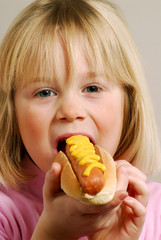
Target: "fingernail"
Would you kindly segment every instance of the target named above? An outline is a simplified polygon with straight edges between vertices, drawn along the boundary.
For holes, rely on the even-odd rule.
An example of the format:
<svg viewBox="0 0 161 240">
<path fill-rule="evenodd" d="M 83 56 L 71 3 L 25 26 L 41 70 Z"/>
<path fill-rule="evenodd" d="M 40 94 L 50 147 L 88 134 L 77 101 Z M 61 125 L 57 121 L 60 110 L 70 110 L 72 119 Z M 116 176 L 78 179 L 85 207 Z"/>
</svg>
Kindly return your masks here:
<svg viewBox="0 0 161 240">
<path fill-rule="evenodd" d="M 125 200 L 128 196 L 128 193 L 126 192 L 122 193 L 121 193 L 119 197 L 121 201 Z"/>
<path fill-rule="evenodd" d="M 132 198 L 129 196 L 127 196 L 124 200 L 124 202 L 131 203 L 133 202 Z"/>
<path fill-rule="evenodd" d="M 127 171 L 125 167 L 123 166 L 121 166 L 121 171 L 122 173 L 127 174 Z"/>
<path fill-rule="evenodd" d="M 60 165 L 59 163 L 55 162 L 52 164 L 52 166 L 50 170 L 52 175 L 56 172 L 60 171 L 61 166 Z"/>
</svg>

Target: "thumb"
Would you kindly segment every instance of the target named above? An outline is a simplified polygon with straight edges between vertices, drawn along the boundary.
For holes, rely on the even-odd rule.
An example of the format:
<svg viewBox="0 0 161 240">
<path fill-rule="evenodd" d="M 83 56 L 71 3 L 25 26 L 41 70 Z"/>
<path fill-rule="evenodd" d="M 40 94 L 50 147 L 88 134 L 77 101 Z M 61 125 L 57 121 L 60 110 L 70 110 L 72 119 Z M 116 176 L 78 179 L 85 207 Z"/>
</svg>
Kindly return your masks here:
<svg viewBox="0 0 161 240">
<path fill-rule="evenodd" d="M 54 197 L 58 192 L 60 192 L 61 188 L 60 190 L 60 179 L 61 169 L 61 165 L 59 163 L 55 162 L 54 162 L 51 167 L 51 168 L 46 174 L 44 186 L 43 190 L 44 196 L 45 198 L 50 199 Z"/>
</svg>

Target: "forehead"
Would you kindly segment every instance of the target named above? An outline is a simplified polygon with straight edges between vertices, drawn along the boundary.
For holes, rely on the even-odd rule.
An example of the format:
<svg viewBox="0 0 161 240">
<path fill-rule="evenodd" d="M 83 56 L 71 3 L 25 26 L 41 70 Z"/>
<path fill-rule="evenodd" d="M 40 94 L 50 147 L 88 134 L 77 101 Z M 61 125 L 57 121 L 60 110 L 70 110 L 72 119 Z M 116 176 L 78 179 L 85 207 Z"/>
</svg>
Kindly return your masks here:
<svg viewBox="0 0 161 240">
<path fill-rule="evenodd" d="M 103 66 L 103 62 L 101 62 L 102 57 L 97 55 L 96 54 L 89 41 L 85 35 L 79 34 L 72 36 L 68 37 L 62 32 L 60 32 L 55 34 L 52 38 L 48 38 L 46 42 L 42 41 L 40 44 L 39 48 L 31 47 L 30 54 L 26 54 L 26 59 L 24 59 L 19 70 L 17 78 L 17 85 L 25 85 L 31 82 L 39 80 L 40 81 L 53 81 L 53 79 L 64 79 L 66 73 L 66 78 L 70 79 L 74 79 L 75 73 L 80 74 L 85 74 L 89 76 L 100 74 L 104 73 Z"/>
</svg>

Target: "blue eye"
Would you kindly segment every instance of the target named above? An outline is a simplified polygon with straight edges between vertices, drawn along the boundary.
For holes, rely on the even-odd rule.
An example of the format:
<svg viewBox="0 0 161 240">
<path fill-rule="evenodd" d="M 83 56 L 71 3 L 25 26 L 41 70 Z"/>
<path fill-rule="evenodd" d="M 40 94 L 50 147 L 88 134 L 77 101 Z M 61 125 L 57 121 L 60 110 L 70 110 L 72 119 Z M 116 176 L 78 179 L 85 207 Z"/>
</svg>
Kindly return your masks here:
<svg viewBox="0 0 161 240">
<path fill-rule="evenodd" d="M 100 90 L 99 87 L 92 85 L 94 86 L 89 86 L 85 88 L 85 91 L 91 93 L 98 92 Z"/>
<path fill-rule="evenodd" d="M 55 93 L 53 91 L 49 90 L 45 89 L 47 90 L 43 90 L 38 93 L 37 92 L 37 96 L 45 98 L 43 97 L 49 97 L 55 95 Z"/>
</svg>

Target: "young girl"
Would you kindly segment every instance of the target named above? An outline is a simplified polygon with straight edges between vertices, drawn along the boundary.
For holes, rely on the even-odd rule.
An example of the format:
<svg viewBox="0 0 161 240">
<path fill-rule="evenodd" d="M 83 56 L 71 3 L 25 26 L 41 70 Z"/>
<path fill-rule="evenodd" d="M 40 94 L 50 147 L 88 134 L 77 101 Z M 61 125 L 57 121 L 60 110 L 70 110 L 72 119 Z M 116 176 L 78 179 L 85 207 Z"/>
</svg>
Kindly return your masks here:
<svg viewBox="0 0 161 240">
<path fill-rule="evenodd" d="M 160 220 L 161 216 L 161 187 L 159 183 L 147 182 L 146 177 L 159 169 L 160 154 L 158 137 L 140 63 L 138 59 L 136 48 L 124 22 L 115 5 L 105 0 L 36 0 L 21 13 L 10 28 L 0 48 L 0 170 L 1 176 L 0 209 L 0 239 L 25 240 L 48 240 L 52 239 L 61 240 L 87 239 L 144 240 L 159 240 L 161 236 Z M 101 146 L 112 155 L 116 163 L 117 175 L 117 188 L 113 200 L 108 204 L 97 206 L 86 205 L 67 196 L 60 189 L 61 166 L 53 161 L 60 148 L 58 143 L 68 137 L 77 134 L 87 135 L 96 144 Z"/>
</svg>

